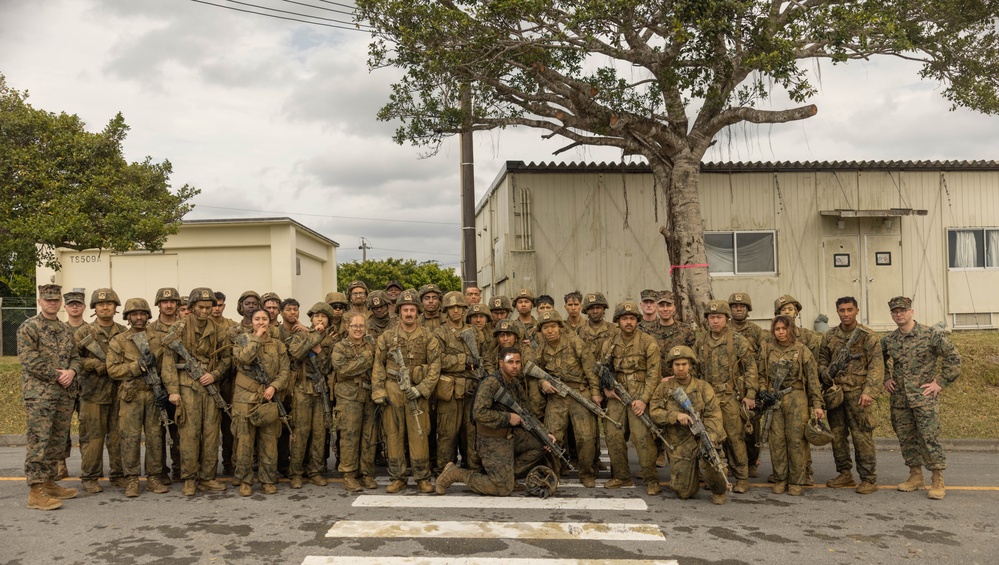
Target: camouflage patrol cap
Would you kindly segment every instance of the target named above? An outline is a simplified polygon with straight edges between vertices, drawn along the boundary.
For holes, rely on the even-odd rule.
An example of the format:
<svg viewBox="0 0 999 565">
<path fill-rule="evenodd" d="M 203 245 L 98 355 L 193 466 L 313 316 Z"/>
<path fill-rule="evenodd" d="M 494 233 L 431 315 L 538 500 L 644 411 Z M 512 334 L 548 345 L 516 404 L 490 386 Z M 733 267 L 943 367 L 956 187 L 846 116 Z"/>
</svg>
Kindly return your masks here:
<svg viewBox="0 0 999 565">
<path fill-rule="evenodd" d="M 631 301 L 625 301 L 617 305 L 614 312 L 613 320 L 616 324 L 621 317 L 629 315 L 639 318 L 641 312 L 637 304 Z"/>
<path fill-rule="evenodd" d="M 675 304 L 675 300 L 674 296 L 672 292 L 667 290 L 663 290 L 658 293 L 657 299 L 657 303 L 661 303 L 665 302 L 671 304 Z"/>
<path fill-rule="evenodd" d="M 419 296 L 421 301 L 425 295 L 431 293 L 435 293 L 439 296 L 444 295 L 436 284 L 431 283 L 421 286 L 419 290 Z"/>
<path fill-rule="evenodd" d="M 370 293 L 367 298 L 367 307 L 371 309 L 391 305 L 387 295 L 387 293 L 383 290 L 377 290 Z"/>
<path fill-rule="evenodd" d="M 564 327 L 564 322 L 557 310 L 552 310 L 538 313 L 538 329 L 549 323 L 556 323 L 560 327 Z"/>
<path fill-rule="evenodd" d="M 330 305 L 325 302 L 317 302 L 311 307 L 307 313 L 307 316 L 311 318 L 314 314 L 323 314 L 327 316 L 328 320 L 332 321 L 334 317 L 334 313 Z"/>
<path fill-rule="evenodd" d="M 516 338 L 518 340 L 522 339 L 522 335 L 520 325 L 516 323 L 516 320 L 511 320 L 506 319 L 498 321 L 493 331 L 493 335 L 497 336 L 501 333 L 512 333 Z"/>
<path fill-rule="evenodd" d="M 282 300 L 279 295 L 274 292 L 267 292 L 260 297 L 260 302 L 262 307 L 266 302 L 273 300 L 276 301 L 280 304 Z"/>
<path fill-rule="evenodd" d="M 420 297 L 416 289 L 407 289 L 402 291 L 396 302 L 397 309 L 404 305 L 415 305 L 418 311 L 422 311 L 422 304 L 420 300 Z"/>
<path fill-rule="evenodd" d="M 241 315 L 246 315 L 245 309 L 243 307 L 243 301 L 247 298 L 251 297 L 255 297 L 259 304 L 260 300 L 260 297 L 258 293 L 252 290 L 247 290 L 242 293 L 239 297 L 237 303 L 237 313 Z"/>
<path fill-rule="evenodd" d="M 515 305 L 517 301 L 521 299 L 527 299 L 531 301 L 533 306 L 535 302 L 535 297 L 532 291 L 528 289 L 524 288 L 519 290 L 512 300 Z"/>
<path fill-rule="evenodd" d="M 38 290 L 39 298 L 45 300 L 57 300 L 62 299 L 61 290 L 61 285 L 53 284 L 47 284 L 43 285 L 38 285 Z"/>
<path fill-rule="evenodd" d="M 121 306 L 121 302 L 117 294 L 113 289 L 107 288 L 100 288 L 92 292 L 90 304 L 90 308 L 94 308 L 98 303 L 107 302 L 112 302 L 117 306 Z"/>
<path fill-rule="evenodd" d="M 143 298 L 131 298 L 126 300 L 124 308 L 121 315 L 126 318 L 131 312 L 138 311 L 144 311 L 150 317 L 153 315 L 147 301 Z"/>
<path fill-rule="evenodd" d="M 181 296 L 179 302 L 180 304 L 186 307 L 188 304 L 189 296 L 184 295 L 186 296 Z"/>
<path fill-rule="evenodd" d="M 466 321 L 470 323 L 472 315 L 481 315 L 485 316 L 489 319 L 489 310 L 484 304 L 480 303 L 477 303 L 469 305 L 469 309 L 466 315 Z"/>
<path fill-rule="evenodd" d="M 512 311 L 512 305 L 510 299 L 504 295 L 498 295 L 500 296 L 495 296 L 489 299 L 489 311 L 498 311 L 503 310 L 508 311 Z"/>
<path fill-rule="evenodd" d="M 730 306 L 737 304 L 745 305 L 750 313 L 753 309 L 750 295 L 746 293 L 732 293 L 729 297 L 728 302 Z"/>
<path fill-rule="evenodd" d="M 189 293 L 187 301 L 188 307 L 192 307 L 195 303 L 203 301 L 208 301 L 212 302 L 212 306 L 217 305 L 217 300 L 213 291 L 207 287 L 199 287 L 194 289 Z"/>
<path fill-rule="evenodd" d="M 77 302 L 82 304 L 86 304 L 85 295 L 85 290 L 82 288 L 74 288 L 69 292 L 63 294 L 63 298 L 66 304 L 69 304 Z"/>
<path fill-rule="evenodd" d="M 604 294 L 600 292 L 585 294 L 582 304 L 582 311 L 585 313 L 591 306 L 602 306 L 606 308 L 610 306 Z"/>
<path fill-rule="evenodd" d="M 452 307 L 458 307 L 467 308 L 468 305 L 463 293 L 456 291 L 450 291 L 444 295 L 443 302 L 443 307 L 445 310 Z"/>
<path fill-rule="evenodd" d="M 658 295 L 658 292 L 652 289 L 646 289 L 641 291 L 640 296 L 640 300 L 644 302 L 645 301 L 655 301 Z"/>
<path fill-rule="evenodd" d="M 902 296 L 897 296 L 889 300 L 888 304 L 890 310 L 894 310 L 898 308 L 902 309 L 907 310 L 911 309 L 912 304 L 912 300 L 910 298 Z"/>
<path fill-rule="evenodd" d="M 167 300 L 180 301 L 181 296 L 178 290 L 172 287 L 164 287 L 159 289 L 158 289 L 154 298 L 154 305 L 158 305 L 161 301 Z"/>
<path fill-rule="evenodd" d="M 364 282 L 359 280 L 355 280 L 350 283 L 347 287 L 346 292 L 349 295 L 354 288 L 359 288 L 363 289 L 366 293 L 370 291 L 367 286 Z"/>
<path fill-rule="evenodd" d="M 666 357 L 665 362 L 669 364 L 674 360 L 679 359 L 690 359 L 693 363 L 697 361 L 696 355 L 690 347 L 682 345 L 672 347 Z"/>
<path fill-rule="evenodd" d="M 798 312 L 802 311 L 802 306 L 800 302 L 795 299 L 792 295 L 786 294 L 776 299 L 774 303 L 774 315 L 779 314 L 781 309 L 788 304 L 794 304 Z"/>
<path fill-rule="evenodd" d="M 385 288 L 386 292 L 389 289 L 394 287 L 399 289 L 400 291 L 404 290 L 404 288 L 399 281 L 395 280 L 390 280 L 387 284 Z"/>
<path fill-rule="evenodd" d="M 345 294 L 341 292 L 334 291 L 326 294 L 324 301 L 329 305 L 336 304 L 341 304 L 345 305 L 348 304 L 348 300 Z"/>
<path fill-rule="evenodd" d="M 717 299 L 715 300 L 711 300 L 708 304 L 704 314 L 705 318 L 711 314 L 723 314 L 730 318 L 731 318 L 731 310 L 729 304 L 723 300 Z"/>
</svg>

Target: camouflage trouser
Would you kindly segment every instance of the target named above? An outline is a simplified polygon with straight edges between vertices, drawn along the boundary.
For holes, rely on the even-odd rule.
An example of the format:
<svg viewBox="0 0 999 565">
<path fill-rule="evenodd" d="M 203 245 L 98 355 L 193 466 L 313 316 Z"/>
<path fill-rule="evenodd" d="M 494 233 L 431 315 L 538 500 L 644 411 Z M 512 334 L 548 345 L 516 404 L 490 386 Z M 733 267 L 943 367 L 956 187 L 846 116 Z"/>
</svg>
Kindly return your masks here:
<svg viewBox="0 0 999 565">
<path fill-rule="evenodd" d="M 368 394 L 366 400 L 360 401 L 337 398 L 335 410 L 335 419 L 339 435 L 339 449 L 340 461 L 338 470 L 344 474 L 353 475 L 375 476 L 375 454 L 377 438 L 377 428 L 375 420 L 375 405 Z"/>
<path fill-rule="evenodd" d="M 640 477 L 647 482 L 659 480 L 658 473 L 655 463 L 657 453 L 653 436 L 647 427 L 634 413 L 631 406 L 627 406 L 615 398 L 610 398 L 608 402 L 607 411 L 610 418 L 623 424 L 623 428 L 619 430 L 616 426 L 610 425 L 605 428 L 606 439 L 611 465 L 612 478 L 623 480 L 631 480 L 631 475 L 626 438 L 627 433 L 637 452 L 640 466 Z"/>
<path fill-rule="evenodd" d="M 163 467 L 165 472 L 167 469 L 167 459 L 165 434 L 169 433 L 172 443 L 169 449 L 169 468 L 178 478 L 180 475 L 180 438 L 179 429 L 176 422 L 176 415 L 177 407 L 170 402 L 167 406 L 168 416 L 171 422 L 168 430 L 161 430 L 162 438 L 161 437 Z"/>
<path fill-rule="evenodd" d="M 748 480 L 748 467 L 749 461 L 747 451 L 744 423 L 740 410 L 740 405 L 733 393 L 718 393 L 719 403 L 723 418 L 723 425 L 727 436 L 724 445 L 726 454 L 729 460 L 730 473 L 738 480 Z"/>
<path fill-rule="evenodd" d="M 110 470 L 110 479 L 123 477 L 118 422 L 117 398 L 113 404 L 98 404 L 81 399 L 79 413 L 80 423 L 81 479 L 98 479 L 102 477 L 104 468 L 103 455 L 106 445 Z"/>
<path fill-rule="evenodd" d="M 182 415 L 179 419 L 178 426 L 180 441 L 181 479 L 186 480 L 196 479 L 209 480 L 216 478 L 219 454 L 220 432 L 220 410 L 210 395 L 202 389 L 196 389 L 180 386 Z"/>
<path fill-rule="evenodd" d="M 142 437 L 144 430 L 146 443 L 145 456 L 145 473 L 147 477 L 158 475 L 163 471 L 162 423 L 160 417 L 160 409 L 154 402 L 152 392 L 148 391 L 134 390 L 131 401 L 119 400 L 119 415 L 118 419 L 123 470 L 125 477 L 138 477 L 141 473 L 140 460 Z"/>
<path fill-rule="evenodd" d="M 778 482 L 787 482 L 793 485 L 803 485 L 807 482 L 808 449 L 804 434 L 805 425 L 808 419 L 808 400 L 805 392 L 801 390 L 794 390 L 782 399 L 780 404 L 773 412 L 768 442 L 774 474 Z"/>
<path fill-rule="evenodd" d="M 233 469 L 234 443 L 234 434 L 232 428 L 232 419 L 227 413 L 223 412 L 220 415 L 221 451 L 222 462 L 224 469 Z M 227 403 L 231 405 L 233 400 L 235 385 L 235 380 L 233 375 L 228 375 L 218 386 L 219 393 Z"/>
<path fill-rule="evenodd" d="M 471 419 L 471 415 L 474 399 L 473 395 L 458 399 L 453 397 L 446 401 L 438 399 L 437 408 L 437 448 L 436 463 L 437 467 L 442 469 L 447 463 L 455 460 L 458 442 L 464 437 L 468 467 L 478 469 L 481 465 L 475 446 L 475 429 Z"/>
<path fill-rule="evenodd" d="M 51 398 L 24 398 L 26 417 L 26 432 L 25 475 L 29 486 L 54 480 L 57 473 L 57 464 L 64 458 L 66 442 L 69 440 L 72 414 L 75 400 L 67 394 Z"/>
<path fill-rule="evenodd" d="M 897 391 L 891 395 L 891 420 L 894 431 L 898 437 L 903 458 L 907 467 L 925 467 L 930 470 L 944 470 L 946 466 L 946 455 L 939 440 L 940 428 L 937 399 L 920 398 L 918 403 L 911 402 L 905 393 Z"/>
<path fill-rule="evenodd" d="M 69 459 L 71 455 L 72 445 L 73 445 L 71 435 L 67 434 L 64 453 L 62 459 Z M 72 417 L 72 412 L 76 412 L 79 418 L 79 397 L 75 395 L 72 399 L 73 404 L 72 407 L 70 418 Z"/>
<path fill-rule="evenodd" d="M 292 408 L 290 415 L 293 428 L 295 432 L 295 441 L 290 443 L 290 454 L 289 477 L 300 477 L 304 475 L 311 477 L 322 474 L 325 461 L 325 437 L 327 432 L 322 401 L 318 395 L 309 395 L 295 388 L 293 392 Z"/>
<path fill-rule="evenodd" d="M 746 434 L 744 440 L 747 451 L 747 462 L 749 466 L 756 466 L 759 464 L 761 448 L 756 445 L 760 440 L 760 427 L 762 423 L 760 418 L 753 418 L 752 422 L 753 428 L 752 434 Z"/>
<path fill-rule="evenodd" d="M 865 409 L 861 409 L 858 403 L 862 390 L 845 391 L 842 405 L 828 412 L 827 418 L 833 435 L 832 447 L 837 471 L 842 473 L 852 470 L 848 439 L 852 438 L 857 468 L 861 480 L 876 484 L 877 479 L 876 468 L 876 453 L 871 422 L 872 404 Z"/>
<path fill-rule="evenodd" d="M 423 434 L 418 434 L 416 430 L 417 417 L 415 417 L 408 401 L 395 382 L 390 381 L 386 384 L 389 404 L 382 409 L 382 426 L 385 434 L 389 476 L 394 480 L 404 480 L 407 468 L 407 447 L 414 480 L 429 480 L 431 475 L 428 441 L 428 436 L 431 432 L 430 423 L 430 410 L 428 399 L 421 397 L 416 402 L 418 408 L 421 413 L 418 417 Z"/>
<path fill-rule="evenodd" d="M 549 432 L 555 437 L 557 443 L 564 446 L 567 427 L 570 419 L 575 437 L 579 472 L 579 478 L 595 477 L 594 461 L 597 445 L 597 424 L 595 415 L 573 399 L 552 394 L 547 403 L 544 423 Z M 560 466 L 560 461 L 556 459 L 556 466 Z"/>
<path fill-rule="evenodd" d="M 513 492 L 516 476 L 522 476 L 536 465 L 541 464 L 545 453 L 542 443 L 529 432 L 521 428 L 512 428 L 509 437 L 478 437 L 478 450 L 482 457 L 481 463 L 483 470 L 479 472 L 465 471 L 465 482 L 470 490 L 480 494 L 496 496 L 508 496 Z"/>
<path fill-rule="evenodd" d="M 235 437 L 235 466 L 234 479 L 244 483 L 253 484 L 253 464 L 256 457 L 258 464 L 257 475 L 261 484 L 276 484 L 278 480 L 277 461 L 277 440 L 283 426 L 280 420 L 257 428 L 248 422 L 248 416 L 258 404 L 234 403 L 232 409 L 232 430 Z"/>
<path fill-rule="evenodd" d="M 694 496 L 699 490 L 700 476 L 703 476 L 708 490 L 715 494 L 721 494 L 727 492 L 727 485 L 724 476 L 717 470 L 709 465 L 700 455 L 700 447 L 699 442 L 694 436 L 687 434 L 685 438 L 677 444 L 672 452 L 667 451 L 670 470 L 670 488 L 677 494 L 680 499 L 688 499 Z M 717 450 L 724 464 L 724 454 L 722 450 Z"/>
</svg>

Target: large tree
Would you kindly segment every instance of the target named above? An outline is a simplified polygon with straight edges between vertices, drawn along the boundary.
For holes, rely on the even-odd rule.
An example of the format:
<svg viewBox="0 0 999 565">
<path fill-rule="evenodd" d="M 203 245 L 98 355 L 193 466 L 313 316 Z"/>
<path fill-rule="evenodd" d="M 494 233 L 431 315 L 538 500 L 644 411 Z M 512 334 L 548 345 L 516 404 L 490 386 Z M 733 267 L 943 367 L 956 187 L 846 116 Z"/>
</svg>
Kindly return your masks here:
<svg viewBox="0 0 999 565">
<path fill-rule="evenodd" d="M 78 115 L 56 114 L 34 108 L 26 102 L 27 94 L 8 87 L 4 76 L 0 75 L 0 238 L 0 281 L 20 293 L 31 293 L 35 265 L 42 264 L 59 268 L 54 251 L 58 247 L 77 249 L 100 249 L 122 252 L 134 249 L 156 250 L 161 248 L 167 236 L 178 232 L 181 218 L 194 207 L 188 202 L 200 191 L 186 184 L 174 193 L 170 189 L 169 178 L 172 171 L 169 161 L 157 163 L 148 157 L 142 162 L 128 162 L 123 156 L 122 144 L 129 128 L 119 112 L 101 132 L 88 132 Z"/>
<path fill-rule="evenodd" d="M 820 58 L 838 63 L 880 55 L 923 62 L 922 76 L 944 84 L 942 94 L 955 105 L 990 113 L 998 111 L 999 51 L 996 28 L 997 0 L 889 0 L 867 1 L 819 0 L 506 0 L 477 1 L 429 0 L 357 0 L 359 18 L 375 30 L 368 64 L 373 68 L 392 66 L 404 70 L 379 118 L 402 121 L 395 140 L 433 147 L 469 124 L 476 130 L 522 125 L 547 131 L 545 137 L 562 136 L 570 145 L 610 146 L 646 159 L 667 202 L 667 249 L 672 265 L 706 265 L 698 187 L 700 161 L 721 130 L 741 122 L 772 125 L 815 116 L 818 108 L 806 102 L 816 92 L 806 72 Z M 690 312 L 699 315 L 712 294 L 707 268 L 676 269 L 673 284 Z M 767 100 L 776 88 L 785 91 L 795 107 L 772 111 Z M 471 105 L 460 104 L 464 89 L 471 91 Z"/>
</svg>

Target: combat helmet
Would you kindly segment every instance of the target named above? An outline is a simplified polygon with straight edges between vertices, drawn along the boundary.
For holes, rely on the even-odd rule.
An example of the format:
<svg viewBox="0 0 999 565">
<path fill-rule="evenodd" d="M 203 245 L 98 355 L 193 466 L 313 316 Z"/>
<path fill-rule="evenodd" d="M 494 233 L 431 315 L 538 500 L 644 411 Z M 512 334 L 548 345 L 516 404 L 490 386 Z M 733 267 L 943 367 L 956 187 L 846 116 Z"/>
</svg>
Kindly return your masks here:
<svg viewBox="0 0 999 565">
<path fill-rule="evenodd" d="M 823 392 L 823 400 L 827 410 L 833 410 L 841 406 L 844 400 L 844 394 L 842 389 L 839 385 L 834 384 Z"/>
<path fill-rule="evenodd" d="M 389 306 L 390 304 L 387 294 L 384 290 L 375 290 L 368 295 L 367 300 L 367 307 L 370 309 L 376 308 L 384 306 Z"/>
<path fill-rule="evenodd" d="M 501 333 L 513 333 L 518 341 L 522 339 L 521 325 L 515 320 L 504 319 L 497 322 L 493 330 L 493 335 L 497 336 Z"/>
<path fill-rule="evenodd" d="M 641 318 L 641 312 L 637 304 L 631 301 L 626 301 L 617 305 L 614 312 L 613 321 L 616 323 L 622 317 L 626 315 L 632 315 L 637 318 Z"/>
<path fill-rule="evenodd" d="M 342 304 L 345 306 L 349 304 L 349 302 L 345 294 L 337 291 L 333 291 L 326 294 L 324 301 L 327 305 L 338 304 Z"/>
<path fill-rule="evenodd" d="M 154 300 L 154 306 L 165 300 L 180 301 L 181 296 L 179 292 L 176 288 L 169 287 L 165 287 L 159 289 L 156 293 Z"/>
<path fill-rule="evenodd" d="M 152 313 L 147 301 L 142 298 L 131 298 L 126 300 L 122 314 L 123 318 L 127 318 L 130 313 L 136 311 L 145 311 L 149 317 L 152 317 Z"/>
<path fill-rule="evenodd" d="M 446 310 L 452 307 L 458 307 L 467 308 L 468 305 L 463 293 L 456 291 L 450 291 L 445 294 L 442 303 L 442 308 Z"/>
<path fill-rule="evenodd" d="M 425 295 L 429 293 L 435 293 L 439 295 L 437 296 L 442 296 L 443 294 L 437 285 L 432 283 L 424 285 L 420 287 L 419 292 L 420 299 L 422 300 Z"/>
<path fill-rule="evenodd" d="M 488 308 L 483 304 L 479 303 L 469 305 L 469 309 L 465 316 L 466 322 L 470 322 L 473 315 L 481 315 L 486 316 L 487 321 L 490 317 Z"/>
<path fill-rule="evenodd" d="M 805 427 L 805 437 L 809 444 L 816 446 L 823 446 L 829 444 L 833 438 L 830 428 L 826 422 L 822 420 L 811 418 Z"/>
<path fill-rule="evenodd" d="M 121 306 L 120 300 L 117 294 L 113 289 L 107 288 L 98 288 L 92 294 L 90 304 L 91 309 L 95 308 L 96 304 L 104 302 L 112 302 L 117 306 Z"/>
<path fill-rule="evenodd" d="M 730 318 L 732 317 L 730 308 L 728 302 L 717 299 L 709 301 L 703 317 L 707 318 L 708 314 L 723 314 Z"/>
<path fill-rule="evenodd" d="M 608 308 L 609 304 L 604 294 L 600 292 L 595 292 L 586 294 L 582 302 L 582 311 L 585 313 L 591 306 L 603 306 L 604 308 Z"/>
<path fill-rule="evenodd" d="M 239 297 L 237 303 L 237 313 L 244 316 L 247 314 L 243 306 L 243 302 L 246 298 L 251 297 L 255 297 L 258 302 L 258 307 L 260 304 L 260 295 L 256 292 L 252 290 L 247 290 L 242 293 Z"/>
<path fill-rule="evenodd" d="M 565 326 L 563 319 L 556 310 L 549 310 L 538 314 L 537 321 L 537 327 L 540 329 L 545 323 L 556 323 L 560 328 Z"/>
<path fill-rule="evenodd" d="M 516 296 L 514 296 L 512 301 L 515 305 L 518 300 L 522 299 L 526 299 L 531 301 L 532 305 L 536 305 L 536 298 L 532 291 L 525 288 L 521 288 L 518 292 Z"/>
<path fill-rule="evenodd" d="M 217 305 L 217 300 L 214 293 L 210 288 L 204 287 L 199 287 L 192 290 L 189 294 L 187 303 L 189 308 L 194 306 L 194 304 L 200 301 L 210 301 L 213 306 Z"/>
<path fill-rule="evenodd" d="M 323 314 L 327 316 L 329 322 L 333 322 L 334 314 L 332 307 L 325 302 L 317 302 L 308 310 L 307 315 L 310 319 L 314 314 Z"/>
<path fill-rule="evenodd" d="M 278 294 L 274 292 L 268 292 L 260 296 L 260 306 L 263 307 L 266 302 L 273 300 L 277 301 L 279 304 L 283 301 Z"/>
<path fill-rule="evenodd" d="M 748 311 L 752 312 L 753 308 L 750 295 L 748 293 L 736 292 L 738 293 L 733 293 L 729 296 L 728 301 L 729 306 L 737 304 L 745 305 Z"/>
<path fill-rule="evenodd" d="M 355 280 L 348 285 L 345 293 L 349 295 L 354 288 L 360 288 L 364 290 L 366 294 L 370 291 L 367 286 L 364 282 L 359 280 Z"/>
<path fill-rule="evenodd" d="M 404 305 L 412 305 L 417 307 L 417 312 L 422 311 L 422 304 L 420 300 L 420 297 L 416 289 L 411 289 L 402 290 L 402 292 L 397 299 L 396 304 L 397 310 L 400 309 Z"/>
<path fill-rule="evenodd" d="M 500 311 L 498 310 L 512 311 L 512 304 L 508 296 L 502 295 L 498 295 L 489 299 L 489 310 L 492 311 Z"/>
<path fill-rule="evenodd" d="M 531 469 L 525 478 L 526 494 L 542 498 L 546 498 L 553 495 L 559 483 L 558 474 L 553 471 L 550 467 L 542 465 L 538 465 Z"/>
<path fill-rule="evenodd" d="M 774 315 L 777 315 L 784 306 L 788 304 L 794 304 L 798 312 L 801 312 L 802 308 L 802 304 L 798 301 L 790 294 L 785 294 L 776 299 L 774 303 Z"/>
<path fill-rule="evenodd" d="M 679 345 L 671 348 L 664 361 L 668 364 L 677 359 L 688 359 L 693 363 L 697 363 L 697 358 L 694 352 L 690 347 L 683 345 Z"/>
</svg>

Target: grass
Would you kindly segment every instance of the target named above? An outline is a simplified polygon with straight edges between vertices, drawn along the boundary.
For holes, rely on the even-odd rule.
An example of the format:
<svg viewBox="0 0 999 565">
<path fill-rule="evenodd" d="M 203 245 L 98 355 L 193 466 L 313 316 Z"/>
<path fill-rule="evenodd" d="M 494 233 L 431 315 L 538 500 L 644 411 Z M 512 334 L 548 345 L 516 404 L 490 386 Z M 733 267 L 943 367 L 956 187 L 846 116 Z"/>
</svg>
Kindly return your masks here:
<svg viewBox="0 0 999 565">
<path fill-rule="evenodd" d="M 954 384 L 944 390 L 942 395 L 941 422 L 943 436 L 947 438 L 976 438 L 999 439 L 999 331 L 977 331 L 973 332 L 955 332 L 949 335 L 962 354 L 962 374 Z M 16 357 L 0 357 L 0 434 L 24 434 L 25 419 L 21 390 L 21 372 Z M 887 392 L 879 388 L 876 410 L 879 424 L 875 432 L 876 437 L 895 437 L 889 418 L 889 402 Z"/>
</svg>

